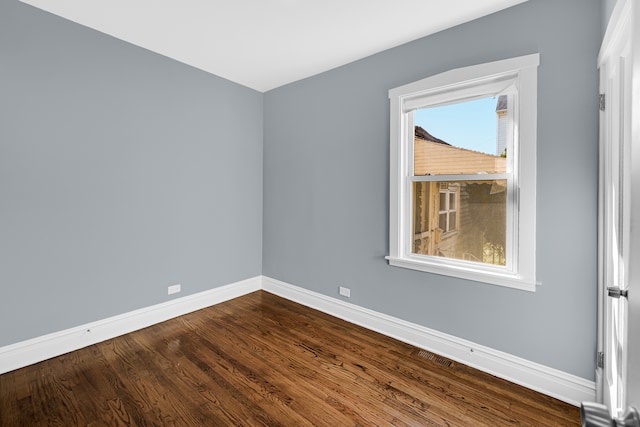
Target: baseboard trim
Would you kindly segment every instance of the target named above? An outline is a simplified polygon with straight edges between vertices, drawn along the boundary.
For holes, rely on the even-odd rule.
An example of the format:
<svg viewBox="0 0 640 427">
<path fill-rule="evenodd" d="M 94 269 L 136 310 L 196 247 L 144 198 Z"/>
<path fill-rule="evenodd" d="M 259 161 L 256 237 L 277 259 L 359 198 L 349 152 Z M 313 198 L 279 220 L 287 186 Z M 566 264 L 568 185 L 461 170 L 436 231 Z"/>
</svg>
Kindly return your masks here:
<svg viewBox="0 0 640 427">
<path fill-rule="evenodd" d="M 191 312 L 211 306 L 261 289 L 262 279 L 260 275 L 252 278 L 173 300 L 94 322 L 17 343 L 0 348 L 0 374 L 24 367 L 54 357 L 150 326 Z"/>
<path fill-rule="evenodd" d="M 361 307 L 268 277 L 262 277 L 262 289 L 266 291 L 399 340 L 423 349 L 427 350 L 547 395 L 577 406 L 584 401 L 596 401 L 595 382 L 506 353 L 499 351 L 453 336 Z"/>
<path fill-rule="evenodd" d="M 418 347 L 427 350 L 577 406 L 584 401 L 596 401 L 596 387 L 594 382 L 453 336 L 352 304 L 287 283 L 264 276 L 257 276 L 252 278 L 116 316 L 6 346 L 0 348 L 0 374 L 17 369 L 131 332 L 262 289 L 266 291 Z"/>
</svg>

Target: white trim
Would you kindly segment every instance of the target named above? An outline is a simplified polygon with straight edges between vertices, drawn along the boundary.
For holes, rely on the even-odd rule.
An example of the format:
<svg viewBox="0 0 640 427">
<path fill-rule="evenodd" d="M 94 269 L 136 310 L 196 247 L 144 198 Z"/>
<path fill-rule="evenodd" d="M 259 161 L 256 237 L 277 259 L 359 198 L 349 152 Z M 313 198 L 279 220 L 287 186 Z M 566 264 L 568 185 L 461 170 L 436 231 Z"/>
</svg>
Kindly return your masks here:
<svg viewBox="0 0 640 427">
<path fill-rule="evenodd" d="M 535 292 L 540 283 L 530 281 L 524 278 L 499 271 L 489 271 L 490 266 L 482 270 L 467 267 L 470 263 L 464 261 L 454 260 L 449 260 L 447 265 L 432 262 L 427 259 L 418 259 L 419 256 L 407 256 L 404 258 L 395 258 L 388 256 L 385 258 L 391 266 L 444 275 L 474 281 L 498 285 L 531 292 Z"/>
<path fill-rule="evenodd" d="M 453 85 L 457 85 L 461 82 L 475 80 L 477 75 L 485 76 L 493 76 L 499 80 L 499 76 L 509 75 L 522 68 L 535 67 L 539 66 L 539 53 L 528 55 L 459 68 L 448 71 L 414 82 L 389 90 L 389 97 L 394 97 L 401 96 L 408 93 L 414 93 L 416 94 L 430 91 L 424 87 L 426 85 L 431 88 Z M 483 80 L 489 79 L 485 77 Z"/>
<path fill-rule="evenodd" d="M 17 369 L 116 337 L 198 310 L 256 291 L 261 289 L 261 275 L 256 277 L 173 300 L 94 322 L 6 346 L 0 348 L 0 374 Z"/>
<path fill-rule="evenodd" d="M 638 103 L 634 95 L 639 93 L 640 38 L 634 27 L 637 21 L 633 17 L 640 15 L 636 0 L 618 0 L 606 28 L 597 63 L 600 74 L 600 93 L 606 96 L 605 109 L 600 114 L 599 148 L 600 152 L 599 175 L 598 226 L 598 311 L 597 350 L 603 353 L 604 367 L 596 367 L 597 401 L 605 404 L 613 416 L 621 417 L 627 407 L 638 403 L 630 399 L 629 391 L 637 382 L 632 381 L 633 365 L 639 359 L 631 354 L 632 344 L 637 342 L 638 333 L 634 333 L 633 328 L 639 323 L 633 321 L 633 287 L 637 282 L 633 277 L 637 257 L 630 246 L 634 244 L 634 215 L 638 210 L 633 208 L 636 187 L 632 177 L 637 167 L 632 165 L 639 159 L 636 145 L 640 129 L 636 107 Z M 629 291 L 629 298 L 616 300 L 607 296 L 607 286 L 618 286 Z M 618 239 L 618 232 L 624 237 Z"/>
<path fill-rule="evenodd" d="M 595 397 L 595 382 L 533 362 L 459 338 L 352 304 L 267 277 L 263 277 L 263 290 L 380 333 L 398 340 L 435 353 L 480 370 L 574 405 L 579 406 L 582 401 L 592 401 Z"/>
<path fill-rule="evenodd" d="M 536 217 L 537 76 L 540 56 L 538 53 L 450 70 L 436 75 L 389 90 L 390 106 L 390 176 L 389 253 L 386 258 L 390 265 L 534 292 L 536 288 Z M 513 165 L 509 171 L 509 187 L 507 209 L 507 265 L 498 269 L 483 263 L 459 262 L 450 258 L 430 256 L 422 257 L 411 256 L 411 193 L 408 183 L 416 180 L 411 171 L 413 166 L 412 157 L 413 135 L 412 110 L 429 105 L 434 105 L 496 93 L 501 93 L 508 88 L 517 88 L 517 100 L 511 109 L 518 128 L 514 133 L 512 156 Z"/>
<path fill-rule="evenodd" d="M 620 44 L 630 40 L 629 34 L 632 16 L 632 0 L 618 0 L 615 6 L 606 29 L 597 60 L 598 69 L 602 66 L 604 62 L 616 48 Z"/>
<path fill-rule="evenodd" d="M 21 342 L 0 348 L 0 374 L 14 370 L 137 330 L 262 289 L 271 293 L 410 344 L 436 353 L 472 367 L 575 405 L 583 401 L 592 401 L 595 397 L 595 383 L 591 381 L 502 352 L 418 325 L 264 276 L 258 276 L 249 279 L 109 318 Z"/>
<path fill-rule="evenodd" d="M 610 74 L 619 59 L 622 47 L 632 39 L 631 29 L 632 17 L 632 0 L 619 0 L 616 4 L 612 13 L 601 45 L 597 63 L 600 76 L 600 93 L 606 95 L 606 110 L 600 113 L 598 182 L 598 306 L 597 351 L 604 353 L 605 365 L 613 356 L 607 352 L 606 335 L 610 320 L 606 308 L 607 301 L 605 272 L 607 264 L 606 249 L 606 230 L 611 227 L 605 215 L 607 209 L 606 190 L 610 184 L 611 178 L 607 172 L 610 166 L 609 147 L 611 140 L 616 138 L 611 136 L 611 132 L 621 132 L 622 130 L 615 127 L 616 120 L 612 120 L 611 113 L 616 101 L 615 94 L 609 82 L 611 78 Z M 610 390 L 606 385 L 608 377 L 604 368 L 596 366 L 596 386 L 597 394 L 596 401 L 611 406 L 611 399 Z"/>
</svg>

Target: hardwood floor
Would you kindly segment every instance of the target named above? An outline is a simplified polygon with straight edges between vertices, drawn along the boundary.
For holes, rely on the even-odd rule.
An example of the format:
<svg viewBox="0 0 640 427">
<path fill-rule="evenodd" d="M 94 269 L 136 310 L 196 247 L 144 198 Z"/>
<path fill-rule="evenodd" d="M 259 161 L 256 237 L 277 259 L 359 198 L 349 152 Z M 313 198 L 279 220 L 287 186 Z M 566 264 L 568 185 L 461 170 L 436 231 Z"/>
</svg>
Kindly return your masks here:
<svg viewBox="0 0 640 427">
<path fill-rule="evenodd" d="M 262 291 L 242 297 L 0 376 L 0 426 L 171 426 L 412 426 L 501 426 L 505 425 L 554 426 L 580 425 L 578 408 L 367 330 Z"/>
</svg>

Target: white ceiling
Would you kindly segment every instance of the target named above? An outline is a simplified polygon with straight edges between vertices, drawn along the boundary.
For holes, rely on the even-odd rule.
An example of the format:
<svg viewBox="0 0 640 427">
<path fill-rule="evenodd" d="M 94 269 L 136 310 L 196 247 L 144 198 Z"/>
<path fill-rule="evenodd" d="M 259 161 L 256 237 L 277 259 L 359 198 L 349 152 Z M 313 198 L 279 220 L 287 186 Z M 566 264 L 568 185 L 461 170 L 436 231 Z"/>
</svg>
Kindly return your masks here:
<svg viewBox="0 0 640 427">
<path fill-rule="evenodd" d="M 387 49 L 526 1 L 522 0 L 46 0 L 20 0 L 26 3 L 73 21 L 259 91 L 265 91 L 336 67 Z"/>
</svg>

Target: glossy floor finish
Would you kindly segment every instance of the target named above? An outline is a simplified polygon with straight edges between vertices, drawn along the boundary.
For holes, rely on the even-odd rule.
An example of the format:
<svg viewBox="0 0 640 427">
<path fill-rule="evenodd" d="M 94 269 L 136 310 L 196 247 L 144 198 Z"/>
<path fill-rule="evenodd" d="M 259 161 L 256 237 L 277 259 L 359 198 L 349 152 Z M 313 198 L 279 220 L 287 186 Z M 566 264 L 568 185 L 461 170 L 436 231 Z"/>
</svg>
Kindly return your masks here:
<svg viewBox="0 0 640 427">
<path fill-rule="evenodd" d="M 505 425 L 552 426 L 580 425 L 577 408 L 475 370 L 262 291 L 236 299 L 0 376 L 0 426 L 151 426 L 227 426 L 501 426 Z"/>
</svg>

